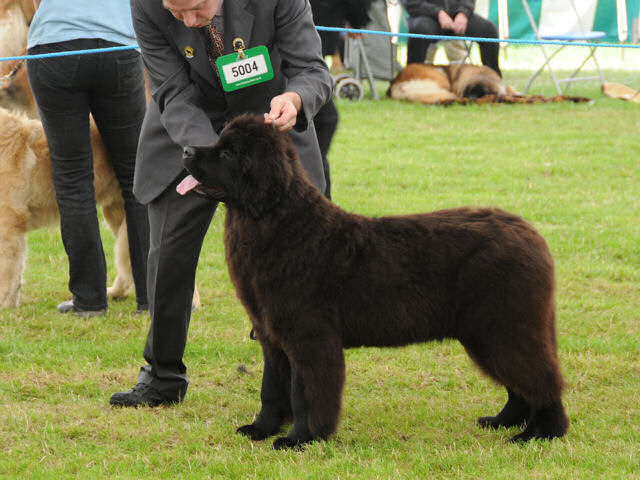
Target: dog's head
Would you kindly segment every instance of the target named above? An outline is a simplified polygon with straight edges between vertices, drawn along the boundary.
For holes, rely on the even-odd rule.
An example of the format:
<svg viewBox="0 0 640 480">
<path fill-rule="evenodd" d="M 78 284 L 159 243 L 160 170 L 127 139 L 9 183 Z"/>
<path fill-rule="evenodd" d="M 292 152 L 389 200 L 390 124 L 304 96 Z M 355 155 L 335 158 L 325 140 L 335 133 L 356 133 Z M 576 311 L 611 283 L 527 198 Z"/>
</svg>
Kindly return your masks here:
<svg viewBox="0 0 640 480">
<path fill-rule="evenodd" d="M 27 72 L 25 62 L 21 60 L 9 62 L 0 65 L 0 107 L 25 113 L 31 118 L 38 118 L 38 114 L 36 104 L 28 82 Z M 27 54 L 25 49 L 23 54 Z"/>
<path fill-rule="evenodd" d="M 202 194 L 227 204 L 228 208 L 238 209 L 247 212 L 256 220 L 276 206 L 289 189 L 297 159 L 292 142 L 286 133 L 276 131 L 272 125 L 265 123 L 263 118 L 255 115 L 244 115 L 235 119 L 225 127 L 215 145 L 203 147 L 185 147 L 183 157 L 185 167 L 191 175 L 178 188 L 179 193 L 184 194 L 193 189 Z"/>
<path fill-rule="evenodd" d="M 458 97 L 463 97 L 471 99 L 477 99 L 489 94 L 500 95 L 505 95 L 507 91 L 506 87 L 500 76 L 490 67 L 465 64 L 453 64 L 449 66 L 449 72 L 452 84 L 451 89 Z"/>
</svg>

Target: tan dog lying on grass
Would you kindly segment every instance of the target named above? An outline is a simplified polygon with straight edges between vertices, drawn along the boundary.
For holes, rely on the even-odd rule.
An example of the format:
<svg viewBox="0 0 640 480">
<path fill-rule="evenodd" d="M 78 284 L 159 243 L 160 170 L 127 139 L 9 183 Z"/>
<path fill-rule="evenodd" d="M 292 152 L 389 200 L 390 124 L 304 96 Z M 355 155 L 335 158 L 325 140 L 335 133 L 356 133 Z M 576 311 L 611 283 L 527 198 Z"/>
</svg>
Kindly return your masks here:
<svg viewBox="0 0 640 480">
<path fill-rule="evenodd" d="M 550 97 L 539 95 L 519 95 L 514 88 L 505 84 L 500 76 L 489 67 L 466 64 L 435 65 L 412 63 L 402 70 L 391 83 L 386 95 L 394 99 L 420 103 L 429 105 L 468 104 L 502 103 L 515 104 L 528 104 L 557 102 L 592 103 L 592 98 L 561 95 Z"/>
<path fill-rule="evenodd" d="M 435 65 L 412 63 L 402 70 L 392 82 L 386 94 L 394 99 L 411 101 L 426 104 L 436 104 L 451 103 L 463 98 L 478 98 L 488 95 L 505 95 L 514 93 L 513 89 L 504 84 L 501 77 L 489 67 L 466 64 Z"/>
</svg>

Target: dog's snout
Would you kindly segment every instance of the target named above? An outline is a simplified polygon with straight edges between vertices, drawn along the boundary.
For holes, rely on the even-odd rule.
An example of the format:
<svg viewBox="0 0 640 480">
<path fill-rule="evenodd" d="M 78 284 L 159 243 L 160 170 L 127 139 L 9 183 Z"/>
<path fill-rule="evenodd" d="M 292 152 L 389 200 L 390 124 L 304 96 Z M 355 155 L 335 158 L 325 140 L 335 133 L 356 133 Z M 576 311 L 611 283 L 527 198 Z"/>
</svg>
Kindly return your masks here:
<svg viewBox="0 0 640 480">
<path fill-rule="evenodd" d="M 183 159 L 195 157 L 196 155 L 196 150 L 195 148 L 190 146 L 186 146 L 183 150 Z"/>
</svg>

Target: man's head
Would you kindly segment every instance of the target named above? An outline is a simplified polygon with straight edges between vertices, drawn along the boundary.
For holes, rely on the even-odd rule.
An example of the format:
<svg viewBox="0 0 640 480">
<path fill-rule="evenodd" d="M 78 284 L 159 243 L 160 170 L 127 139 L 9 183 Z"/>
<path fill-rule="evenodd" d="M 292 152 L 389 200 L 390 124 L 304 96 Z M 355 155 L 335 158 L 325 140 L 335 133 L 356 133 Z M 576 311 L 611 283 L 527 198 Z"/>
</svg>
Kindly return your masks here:
<svg viewBox="0 0 640 480">
<path fill-rule="evenodd" d="M 172 13 L 174 17 L 181 21 L 188 27 L 197 28 L 204 27 L 215 15 L 222 0 L 163 0 L 163 6 Z"/>
</svg>

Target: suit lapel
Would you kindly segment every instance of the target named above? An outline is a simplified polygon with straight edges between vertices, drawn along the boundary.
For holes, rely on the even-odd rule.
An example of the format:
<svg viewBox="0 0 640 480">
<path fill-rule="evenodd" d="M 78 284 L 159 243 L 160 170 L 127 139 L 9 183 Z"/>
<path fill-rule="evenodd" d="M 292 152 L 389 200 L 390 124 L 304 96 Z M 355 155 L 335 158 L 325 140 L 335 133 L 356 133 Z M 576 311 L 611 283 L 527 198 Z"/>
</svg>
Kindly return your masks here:
<svg viewBox="0 0 640 480">
<path fill-rule="evenodd" d="M 256 45 L 250 45 L 251 34 L 254 20 L 254 16 L 246 8 L 251 0 L 224 0 L 224 42 L 225 54 L 230 53 L 234 51 L 233 44 L 233 39 L 240 38 L 244 41 L 246 48 Z"/>
<path fill-rule="evenodd" d="M 206 46 L 204 42 L 204 36 L 199 29 L 185 27 L 182 22 L 176 21 L 172 21 L 169 27 L 170 34 L 173 38 L 179 50 L 191 67 L 195 70 L 214 87 L 218 87 L 218 82 L 215 74 L 209 62 Z M 193 51 L 193 55 L 190 59 L 187 52 L 190 47 Z"/>
</svg>

